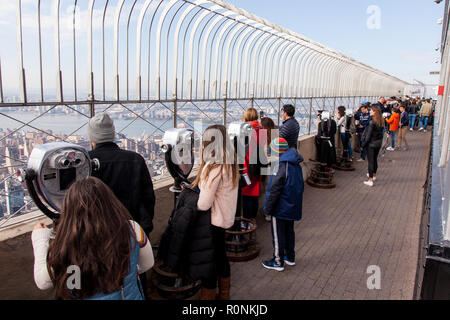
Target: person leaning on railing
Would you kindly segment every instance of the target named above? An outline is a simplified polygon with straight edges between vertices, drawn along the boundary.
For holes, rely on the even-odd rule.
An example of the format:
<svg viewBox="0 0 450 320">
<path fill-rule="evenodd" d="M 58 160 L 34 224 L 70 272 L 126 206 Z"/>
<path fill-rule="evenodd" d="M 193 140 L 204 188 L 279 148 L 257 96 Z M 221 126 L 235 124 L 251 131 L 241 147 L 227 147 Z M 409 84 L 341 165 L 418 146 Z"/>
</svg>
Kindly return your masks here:
<svg viewBox="0 0 450 320">
<path fill-rule="evenodd" d="M 300 126 L 298 122 L 295 118 L 295 106 L 287 104 L 283 106 L 282 111 L 282 115 L 283 123 L 279 129 L 279 136 L 284 139 L 288 142 L 289 148 L 293 148 L 297 150 L 298 146 L 298 142 L 300 129 Z"/>
<path fill-rule="evenodd" d="M 61 217 L 56 226 L 54 240 L 52 231 L 43 224 L 36 225 L 31 235 L 34 253 L 34 276 L 35 282 L 39 289 L 44 290 L 54 288 L 56 299 L 75 300 L 144 300 L 145 296 L 137 275 L 147 271 L 155 264 L 152 250 L 149 240 L 139 224 L 131 220 L 132 218 L 127 210 L 104 183 L 97 178 L 91 177 L 74 182 L 65 195 L 62 206 Z"/>
<path fill-rule="evenodd" d="M 155 200 L 153 185 L 146 163 L 143 157 L 137 153 L 130 151 L 120 149 L 115 142 L 115 129 L 113 121 L 107 113 L 99 113 L 88 122 L 88 134 L 93 150 L 89 152 L 90 157 L 98 159 L 100 163 L 100 169 L 92 174 L 101 180 L 110 187 L 116 196 L 128 210 L 135 221 L 139 223 L 147 234 L 150 234 L 153 229 L 153 223 Z"/>
</svg>

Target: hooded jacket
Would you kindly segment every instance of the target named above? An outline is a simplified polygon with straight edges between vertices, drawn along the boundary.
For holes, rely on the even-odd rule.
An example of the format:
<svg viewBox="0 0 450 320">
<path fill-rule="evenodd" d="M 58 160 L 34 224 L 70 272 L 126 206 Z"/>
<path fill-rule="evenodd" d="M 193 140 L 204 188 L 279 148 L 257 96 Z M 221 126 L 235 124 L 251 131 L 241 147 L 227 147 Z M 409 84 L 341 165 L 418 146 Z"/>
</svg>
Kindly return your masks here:
<svg viewBox="0 0 450 320">
<path fill-rule="evenodd" d="M 299 221 L 302 217 L 302 205 L 304 186 L 303 174 L 302 171 L 301 164 L 304 160 L 303 158 L 295 149 L 291 148 L 280 157 L 278 165 L 279 165 L 276 175 L 271 176 L 267 189 L 264 210 L 266 214 L 270 215 L 282 220 L 293 221 Z"/>
<path fill-rule="evenodd" d="M 389 130 L 389 131 L 393 132 L 398 131 L 399 127 L 400 120 L 400 116 L 399 113 L 394 113 L 390 118 L 386 119 L 386 122 L 390 125 Z"/>
</svg>

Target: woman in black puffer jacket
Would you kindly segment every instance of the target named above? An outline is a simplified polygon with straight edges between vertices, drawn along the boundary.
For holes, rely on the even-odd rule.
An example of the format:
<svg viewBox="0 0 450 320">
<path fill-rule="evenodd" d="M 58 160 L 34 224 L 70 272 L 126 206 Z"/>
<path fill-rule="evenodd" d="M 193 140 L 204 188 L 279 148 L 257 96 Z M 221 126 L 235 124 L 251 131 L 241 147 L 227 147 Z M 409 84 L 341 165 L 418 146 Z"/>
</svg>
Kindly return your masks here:
<svg viewBox="0 0 450 320">
<path fill-rule="evenodd" d="M 363 183 L 368 186 L 373 187 L 376 176 L 378 169 L 378 156 L 382 146 L 383 132 L 383 128 L 384 122 L 382 116 L 381 111 L 379 107 L 372 107 L 370 113 L 372 120 L 370 121 L 368 126 L 365 130 L 362 139 L 362 147 L 367 150 L 368 160 L 368 172 L 369 181 Z"/>
<path fill-rule="evenodd" d="M 174 273 L 187 275 L 193 281 L 208 279 L 215 276 L 216 272 L 215 268 L 213 235 L 211 225 L 211 211 L 200 211 L 196 208 L 199 196 L 199 191 L 195 189 L 185 188 L 179 197 L 175 208 L 169 221 L 169 226 L 166 230 L 162 238 L 158 252 L 158 258 L 163 261 L 165 266 L 169 267 Z"/>
</svg>

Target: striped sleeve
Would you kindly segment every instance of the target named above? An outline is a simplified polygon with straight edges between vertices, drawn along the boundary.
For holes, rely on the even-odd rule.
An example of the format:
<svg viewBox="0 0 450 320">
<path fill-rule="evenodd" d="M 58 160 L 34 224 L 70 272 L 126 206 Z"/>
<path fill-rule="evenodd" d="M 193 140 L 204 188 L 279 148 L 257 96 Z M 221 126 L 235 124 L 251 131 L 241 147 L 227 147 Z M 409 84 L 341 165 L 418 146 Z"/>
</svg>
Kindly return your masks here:
<svg viewBox="0 0 450 320">
<path fill-rule="evenodd" d="M 140 249 L 139 252 L 138 266 L 138 270 L 139 274 L 141 274 L 149 270 L 153 267 L 154 263 L 154 259 L 153 252 L 150 242 L 147 235 L 139 224 L 131 220 L 130 222 L 135 232 L 137 241 L 138 241 Z"/>
<path fill-rule="evenodd" d="M 137 239 L 141 248 L 143 248 L 147 245 L 148 241 L 148 238 L 144 231 L 140 225 L 137 225 L 138 229 L 136 233 L 137 237 Z"/>
</svg>

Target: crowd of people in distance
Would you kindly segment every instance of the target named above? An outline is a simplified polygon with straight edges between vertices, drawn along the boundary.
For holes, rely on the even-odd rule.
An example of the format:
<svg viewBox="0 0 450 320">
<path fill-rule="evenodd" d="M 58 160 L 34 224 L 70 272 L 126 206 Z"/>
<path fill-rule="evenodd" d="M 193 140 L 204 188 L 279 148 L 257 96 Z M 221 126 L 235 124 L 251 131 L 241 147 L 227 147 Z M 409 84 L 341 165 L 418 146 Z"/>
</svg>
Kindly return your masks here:
<svg viewBox="0 0 450 320">
<path fill-rule="evenodd" d="M 363 161 L 368 160 L 368 180 L 365 184 L 372 187 L 377 178 L 378 162 L 378 156 L 383 145 L 383 139 L 386 133 L 390 136 L 390 146 L 386 147 L 386 151 L 409 151 L 409 145 L 407 139 L 407 133 L 416 130 L 427 133 L 428 126 L 432 123 L 432 118 L 434 114 L 434 107 L 430 99 L 411 98 L 407 96 L 403 98 L 392 97 L 388 99 L 381 97 L 376 104 L 363 103 L 359 109 L 355 111 L 355 123 L 357 128 L 356 132 L 361 150 L 361 158 L 356 161 Z"/>
</svg>

